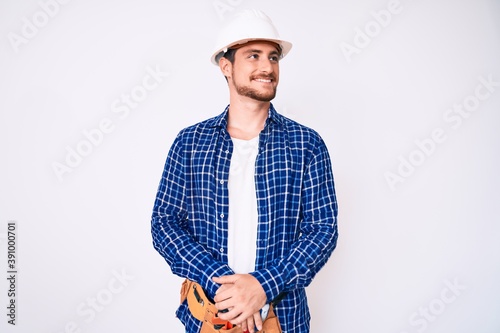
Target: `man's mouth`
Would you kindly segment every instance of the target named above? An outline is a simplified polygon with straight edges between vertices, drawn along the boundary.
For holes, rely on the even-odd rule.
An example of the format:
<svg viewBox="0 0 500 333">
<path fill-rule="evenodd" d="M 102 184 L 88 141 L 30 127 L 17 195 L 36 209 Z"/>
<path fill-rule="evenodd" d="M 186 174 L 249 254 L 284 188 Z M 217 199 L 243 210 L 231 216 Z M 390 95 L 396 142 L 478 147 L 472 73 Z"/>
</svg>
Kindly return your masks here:
<svg viewBox="0 0 500 333">
<path fill-rule="evenodd" d="M 252 80 L 258 81 L 256 82 L 267 83 L 272 83 L 274 80 L 271 78 L 255 78 Z"/>
</svg>

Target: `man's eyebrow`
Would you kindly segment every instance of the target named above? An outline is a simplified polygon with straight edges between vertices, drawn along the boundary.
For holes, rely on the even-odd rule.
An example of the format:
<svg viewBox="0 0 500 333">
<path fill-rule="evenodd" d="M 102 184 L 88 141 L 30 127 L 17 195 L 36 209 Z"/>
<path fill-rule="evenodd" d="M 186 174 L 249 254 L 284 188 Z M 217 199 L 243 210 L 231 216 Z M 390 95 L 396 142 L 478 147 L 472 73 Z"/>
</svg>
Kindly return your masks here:
<svg viewBox="0 0 500 333">
<path fill-rule="evenodd" d="M 244 53 L 246 54 L 251 53 L 256 53 L 260 54 L 264 52 L 265 51 L 263 51 L 259 49 L 250 49 L 243 52 Z M 280 54 L 277 49 L 272 51 L 271 50 L 270 54 L 275 54 L 279 55 Z"/>
</svg>

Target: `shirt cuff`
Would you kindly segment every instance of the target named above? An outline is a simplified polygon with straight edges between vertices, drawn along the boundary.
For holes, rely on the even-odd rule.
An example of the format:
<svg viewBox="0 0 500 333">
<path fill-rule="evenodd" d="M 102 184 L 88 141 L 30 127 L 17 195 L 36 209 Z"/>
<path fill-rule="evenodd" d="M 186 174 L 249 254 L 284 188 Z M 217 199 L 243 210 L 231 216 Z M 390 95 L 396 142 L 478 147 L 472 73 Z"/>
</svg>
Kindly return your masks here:
<svg viewBox="0 0 500 333">
<path fill-rule="evenodd" d="M 267 299 L 267 303 L 271 302 L 284 290 L 285 286 L 285 281 L 283 278 L 283 267 L 279 266 L 260 270 L 249 273 L 257 279 L 263 288 L 266 294 Z"/>
<path fill-rule="evenodd" d="M 228 265 L 217 263 L 219 264 L 213 264 L 211 268 L 210 266 L 206 269 L 204 269 L 199 283 L 204 287 L 208 297 L 209 297 L 213 300 L 215 296 L 216 291 L 219 289 L 220 285 L 212 281 L 212 277 L 218 277 L 235 274 Z"/>
</svg>

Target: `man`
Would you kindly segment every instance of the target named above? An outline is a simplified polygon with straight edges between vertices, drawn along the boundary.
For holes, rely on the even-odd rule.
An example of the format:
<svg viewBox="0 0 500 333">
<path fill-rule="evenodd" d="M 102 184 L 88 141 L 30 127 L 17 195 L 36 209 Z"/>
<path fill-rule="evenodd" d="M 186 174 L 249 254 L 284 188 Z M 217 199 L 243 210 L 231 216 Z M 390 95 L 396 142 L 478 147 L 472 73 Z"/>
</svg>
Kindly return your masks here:
<svg viewBox="0 0 500 333">
<path fill-rule="evenodd" d="M 240 332 L 253 332 L 261 329 L 271 303 L 283 332 L 301 333 L 310 331 L 310 318 L 305 289 L 329 258 L 336 245 L 337 237 L 337 206 L 330 160 L 326 145 L 316 132 L 278 114 L 270 102 L 275 96 L 279 80 L 279 62 L 291 48 L 291 44 L 281 39 L 269 18 L 260 11 L 246 10 L 237 15 L 222 32 L 217 49 L 211 59 L 221 70 L 227 81 L 230 94 L 230 104 L 220 115 L 182 130 L 175 139 L 167 158 L 152 214 L 152 232 L 154 246 L 165 259 L 175 274 L 197 283 L 219 311 L 214 320 L 223 320 L 242 327 Z M 196 318 L 190 304 L 184 299 L 176 314 L 189 332 L 199 332 L 203 322 Z M 199 304 L 204 303 L 194 288 Z"/>
</svg>

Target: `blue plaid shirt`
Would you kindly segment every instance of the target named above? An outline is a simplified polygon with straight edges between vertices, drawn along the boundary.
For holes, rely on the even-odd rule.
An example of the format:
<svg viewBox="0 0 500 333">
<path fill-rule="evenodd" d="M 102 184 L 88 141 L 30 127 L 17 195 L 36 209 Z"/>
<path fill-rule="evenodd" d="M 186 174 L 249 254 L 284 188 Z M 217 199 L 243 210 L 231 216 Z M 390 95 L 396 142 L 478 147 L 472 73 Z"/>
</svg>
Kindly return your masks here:
<svg viewBox="0 0 500 333">
<path fill-rule="evenodd" d="M 331 163 L 325 143 L 316 132 L 277 113 L 271 104 L 266 124 L 259 137 L 259 148 L 255 166 L 255 178 L 258 212 L 257 251 L 255 271 L 251 273 L 263 285 L 269 303 L 282 292 L 288 292 L 285 298 L 274 308 L 284 332 L 297 333 L 309 332 L 310 317 L 305 290 L 316 274 L 325 264 L 336 246 L 337 236 L 337 207 Z M 227 251 L 228 229 L 228 180 L 233 143 L 227 130 L 227 107 L 223 114 L 182 130 L 175 139 L 167 158 L 154 206 L 152 217 L 152 234 L 154 247 L 166 260 L 174 274 L 200 283 L 212 299 L 219 286 L 212 281 L 211 277 L 234 274 L 228 264 Z M 199 332 L 201 325 L 189 312 L 185 301 L 175 313 L 186 327 L 186 332 Z"/>
</svg>

